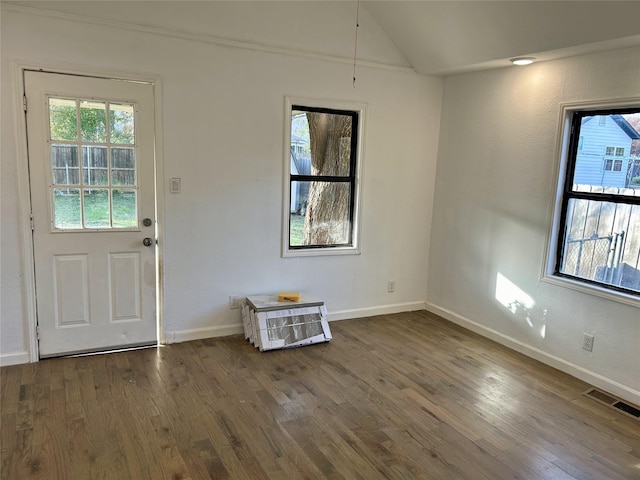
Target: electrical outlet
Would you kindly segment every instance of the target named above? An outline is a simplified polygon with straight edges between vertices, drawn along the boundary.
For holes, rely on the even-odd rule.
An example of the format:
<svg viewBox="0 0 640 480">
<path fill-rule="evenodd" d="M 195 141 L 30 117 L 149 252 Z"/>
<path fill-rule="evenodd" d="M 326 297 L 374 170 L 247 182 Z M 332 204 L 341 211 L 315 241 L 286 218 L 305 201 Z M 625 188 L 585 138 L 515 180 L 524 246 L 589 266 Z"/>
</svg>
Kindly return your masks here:
<svg viewBox="0 0 640 480">
<path fill-rule="evenodd" d="M 237 296 L 229 296 L 229 309 L 238 309 L 240 306 L 240 298 Z"/>
<path fill-rule="evenodd" d="M 388 292 L 391 293 L 395 292 L 396 286 L 396 281 L 394 280 L 389 280 L 388 283 Z"/>
<path fill-rule="evenodd" d="M 590 352 L 593 351 L 594 337 L 595 336 L 591 334 L 583 333 L 583 338 L 582 349 L 586 350 Z"/>
</svg>

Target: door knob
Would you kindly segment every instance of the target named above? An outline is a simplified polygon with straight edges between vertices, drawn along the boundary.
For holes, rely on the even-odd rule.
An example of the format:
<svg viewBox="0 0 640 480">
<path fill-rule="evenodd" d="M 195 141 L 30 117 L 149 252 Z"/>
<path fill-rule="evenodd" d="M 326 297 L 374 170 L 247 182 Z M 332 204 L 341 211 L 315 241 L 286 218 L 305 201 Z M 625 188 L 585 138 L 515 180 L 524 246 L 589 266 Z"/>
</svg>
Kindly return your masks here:
<svg viewBox="0 0 640 480">
<path fill-rule="evenodd" d="M 143 239 L 143 245 L 149 247 L 147 246 L 151 246 L 153 243 L 153 242 L 152 238 L 148 237 L 147 237 Z"/>
</svg>

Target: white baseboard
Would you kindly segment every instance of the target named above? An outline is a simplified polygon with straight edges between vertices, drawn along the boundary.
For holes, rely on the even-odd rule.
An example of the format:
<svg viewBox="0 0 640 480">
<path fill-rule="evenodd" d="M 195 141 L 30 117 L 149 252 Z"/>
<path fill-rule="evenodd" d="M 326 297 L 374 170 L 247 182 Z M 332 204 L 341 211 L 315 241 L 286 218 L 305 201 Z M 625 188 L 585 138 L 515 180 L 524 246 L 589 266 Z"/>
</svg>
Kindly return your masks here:
<svg viewBox="0 0 640 480">
<path fill-rule="evenodd" d="M 457 314 L 449 310 L 427 302 L 425 309 L 456 324 L 490 339 L 498 343 L 561 371 L 612 394 L 640 406 L 640 392 L 578 365 L 572 363 L 515 339 Z"/>
<path fill-rule="evenodd" d="M 197 340 L 216 337 L 228 336 L 243 333 L 243 327 L 242 323 L 236 324 L 208 327 L 170 332 L 165 332 L 165 343 L 167 344 L 184 342 L 193 340 Z"/>
<path fill-rule="evenodd" d="M 409 302 L 397 304 L 383 305 L 356 309 L 344 310 L 333 312 L 329 311 L 327 315 L 329 322 L 366 317 L 412 311 L 423 310 L 426 308 L 426 304 L 423 300 L 419 302 Z"/>
<path fill-rule="evenodd" d="M 28 352 L 17 352 L 19 353 L 4 354 L 0 354 L 0 367 L 20 364 L 29 363 L 30 357 Z"/>
<path fill-rule="evenodd" d="M 345 310 L 334 312 L 328 312 L 328 321 L 335 321 L 380 315 L 420 310 L 425 310 L 425 301 L 419 302 L 411 302 L 362 308 L 358 309 Z M 168 344 L 217 337 L 239 334 L 243 333 L 243 325 L 240 323 L 235 324 L 184 330 L 171 332 L 165 332 L 165 343 Z"/>
</svg>

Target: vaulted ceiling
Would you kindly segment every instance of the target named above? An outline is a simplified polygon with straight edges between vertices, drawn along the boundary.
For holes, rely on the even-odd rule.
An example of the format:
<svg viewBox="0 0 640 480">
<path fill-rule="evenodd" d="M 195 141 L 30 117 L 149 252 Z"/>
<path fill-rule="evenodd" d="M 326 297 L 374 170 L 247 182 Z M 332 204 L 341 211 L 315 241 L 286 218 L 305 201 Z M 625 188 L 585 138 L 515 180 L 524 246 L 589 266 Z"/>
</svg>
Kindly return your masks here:
<svg viewBox="0 0 640 480">
<path fill-rule="evenodd" d="M 366 2 L 366 6 L 416 71 L 423 73 L 444 74 L 478 68 L 486 68 L 506 64 L 505 60 L 519 56 L 536 56 L 540 61 L 594 51 L 640 44 L 640 1 L 513 1 L 376 1 Z"/>
<path fill-rule="evenodd" d="M 508 1 L 454 1 L 357 0 L 329 1 L 302 0 L 296 1 L 187 1 L 111 1 L 95 0 L 73 1 L 0 1 L 4 4 L 41 11 L 51 15 L 75 15 L 92 21 L 142 28 L 150 32 L 172 32 L 180 36 L 244 47 L 338 59 L 347 62 L 356 50 L 356 16 L 359 23 L 357 49 L 358 63 L 412 69 L 419 73 L 441 75 L 509 65 L 508 59 L 517 56 L 533 56 L 542 61 L 596 51 L 640 45 L 640 1 L 593 1 L 589 0 L 547 1 L 512 0 Z"/>
</svg>

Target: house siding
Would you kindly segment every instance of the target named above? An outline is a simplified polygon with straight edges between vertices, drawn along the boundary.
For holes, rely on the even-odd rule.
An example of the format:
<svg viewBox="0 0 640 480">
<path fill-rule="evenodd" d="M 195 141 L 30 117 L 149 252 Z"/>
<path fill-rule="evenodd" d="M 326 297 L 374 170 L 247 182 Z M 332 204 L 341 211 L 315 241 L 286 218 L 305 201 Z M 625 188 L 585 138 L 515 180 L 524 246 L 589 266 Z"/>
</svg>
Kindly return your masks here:
<svg viewBox="0 0 640 480">
<path fill-rule="evenodd" d="M 581 128 L 581 143 L 578 153 L 573 184 L 599 185 L 615 187 L 625 187 L 627 169 L 628 171 L 630 149 L 632 140 L 615 121 L 607 117 L 603 126 L 600 122 L 600 117 L 595 117 L 588 121 L 584 122 Z M 620 171 L 608 171 L 604 170 L 605 158 L 614 159 L 622 159 L 622 167 Z M 607 147 L 624 147 L 624 157 L 605 156 Z"/>
</svg>

